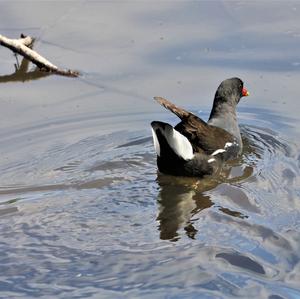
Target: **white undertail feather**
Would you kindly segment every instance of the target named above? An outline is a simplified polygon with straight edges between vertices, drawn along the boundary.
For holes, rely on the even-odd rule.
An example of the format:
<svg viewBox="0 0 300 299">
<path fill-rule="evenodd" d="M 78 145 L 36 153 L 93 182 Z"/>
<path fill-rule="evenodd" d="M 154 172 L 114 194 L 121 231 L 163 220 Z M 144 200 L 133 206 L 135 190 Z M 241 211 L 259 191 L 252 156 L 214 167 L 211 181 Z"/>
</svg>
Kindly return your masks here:
<svg viewBox="0 0 300 299">
<path fill-rule="evenodd" d="M 193 150 L 192 146 L 188 139 L 173 128 L 172 129 L 172 135 L 167 135 L 166 137 L 168 141 L 169 144 L 178 156 L 182 157 L 183 159 L 188 160 L 192 159 L 194 157 Z"/>
<path fill-rule="evenodd" d="M 177 155 L 185 160 L 191 160 L 194 156 L 193 149 L 191 144 L 187 138 L 174 129 L 171 125 L 165 124 L 164 128 L 162 127 L 157 127 L 165 138 L 166 138 L 167 142 L 172 149 L 176 154 Z M 154 146 L 158 156 L 160 156 L 161 150 L 160 152 L 160 147 L 157 136 L 156 135 L 155 130 L 152 129 L 154 144 Z"/>
<path fill-rule="evenodd" d="M 160 147 L 158 139 L 154 130 L 152 129 L 154 128 L 151 128 L 152 132 L 152 134 L 154 145 L 155 150 L 158 156 L 160 156 Z"/>
</svg>

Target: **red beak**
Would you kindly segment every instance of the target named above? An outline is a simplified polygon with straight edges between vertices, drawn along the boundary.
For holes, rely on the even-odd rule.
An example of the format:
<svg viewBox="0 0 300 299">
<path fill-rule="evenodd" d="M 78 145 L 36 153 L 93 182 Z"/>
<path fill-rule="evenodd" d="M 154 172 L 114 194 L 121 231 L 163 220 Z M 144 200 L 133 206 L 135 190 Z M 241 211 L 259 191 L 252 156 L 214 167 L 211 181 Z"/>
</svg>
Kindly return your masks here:
<svg viewBox="0 0 300 299">
<path fill-rule="evenodd" d="M 249 93 L 246 88 L 243 88 L 242 91 L 242 96 L 249 96 Z"/>
</svg>

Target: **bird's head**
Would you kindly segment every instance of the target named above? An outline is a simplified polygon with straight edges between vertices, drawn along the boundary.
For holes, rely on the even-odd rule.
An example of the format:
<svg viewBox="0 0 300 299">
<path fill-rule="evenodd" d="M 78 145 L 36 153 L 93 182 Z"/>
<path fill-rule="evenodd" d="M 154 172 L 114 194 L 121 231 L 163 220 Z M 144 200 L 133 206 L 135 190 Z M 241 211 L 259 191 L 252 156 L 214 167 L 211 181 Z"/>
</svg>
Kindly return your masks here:
<svg viewBox="0 0 300 299">
<path fill-rule="evenodd" d="M 237 105 L 242 97 L 248 96 L 250 94 L 244 86 L 244 84 L 242 80 L 238 78 L 231 78 L 223 81 L 222 81 L 217 90 L 215 96 L 215 101 L 222 102 L 220 103 L 228 102 L 228 104 L 230 104 Z"/>
</svg>

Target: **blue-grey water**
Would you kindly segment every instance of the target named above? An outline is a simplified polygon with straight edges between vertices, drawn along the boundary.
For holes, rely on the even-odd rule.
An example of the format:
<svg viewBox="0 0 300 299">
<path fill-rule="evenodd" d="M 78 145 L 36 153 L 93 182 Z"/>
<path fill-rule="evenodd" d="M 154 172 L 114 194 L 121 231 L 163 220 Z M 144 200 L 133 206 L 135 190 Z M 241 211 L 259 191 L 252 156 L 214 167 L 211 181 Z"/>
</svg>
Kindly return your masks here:
<svg viewBox="0 0 300 299">
<path fill-rule="evenodd" d="M 35 49 L 59 66 L 79 70 L 82 75 L 77 79 L 37 73 L 30 63 L 27 73 L 15 67 L 16 59 L 7 48 L 0 48 L 0 261 L 0 298 L 263 298 L 274 299 L 300 298 L 300 104 L 300 2 L 295 1 L 77 1 L 2 1 L 0 5 L 0 34 L 16 39 L 22 33 L 36 37 Z M 219 177 L 200 180 L 158 175 L 149 124 L 153 120 L 163 120 L 174 124 L 179 120 L 152 100 L 152 96 L 163 96 L 207 120 L 215 91 L 221 80 L 237 75 L 243 79 L 251 95 L 240 102 L 238 112 L 245 147 L 242 156 L 225 167 Z M 19 64 L 23 67 L 27 63 L 19 57 Z"/>
</svg>

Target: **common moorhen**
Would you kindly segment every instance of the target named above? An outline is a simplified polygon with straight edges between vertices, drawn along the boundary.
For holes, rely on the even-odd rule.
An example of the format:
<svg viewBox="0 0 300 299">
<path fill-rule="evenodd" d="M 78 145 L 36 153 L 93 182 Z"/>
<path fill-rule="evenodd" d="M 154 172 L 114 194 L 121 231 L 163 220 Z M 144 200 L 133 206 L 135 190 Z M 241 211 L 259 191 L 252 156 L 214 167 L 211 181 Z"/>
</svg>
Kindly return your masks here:
<svg viewBox="0 0 300 299">
<path fill-rule="evenodd" d="M 154 145 L 157 155 L 157 165 L 160 172 L 166 174 L 180 176 L 194 176 L 201 177 L 214 174 L 219 167 L 223 162 L 237 157 L 242 152 L 242 141 L 236 115 L 236 107 L 242 97 L 249 95 L 248 91 L 243 86 L 243 81 L 238 78 L 230 78 L 222 82 L 219 86 L 216 92 L 212 109 L 209 119 L 207 123 L 194 114 L 178 107 L 162 97 L 154 97 L 156 101 L 179 117 L 182 121 L 174 127 L 167 123 L 156 121 L 151 122 Z"/>
</svg>

